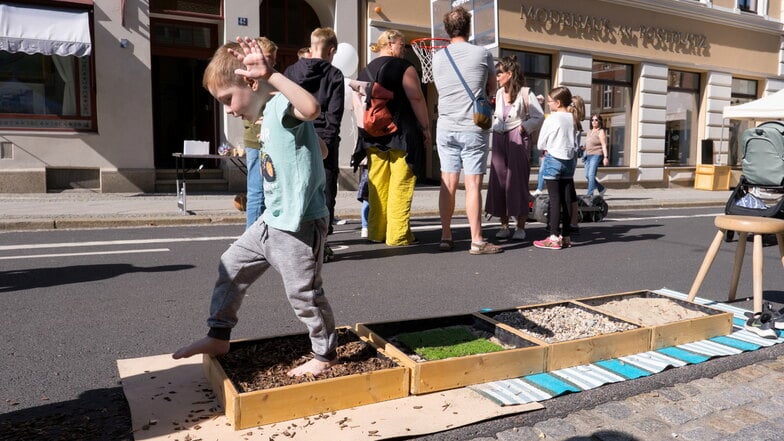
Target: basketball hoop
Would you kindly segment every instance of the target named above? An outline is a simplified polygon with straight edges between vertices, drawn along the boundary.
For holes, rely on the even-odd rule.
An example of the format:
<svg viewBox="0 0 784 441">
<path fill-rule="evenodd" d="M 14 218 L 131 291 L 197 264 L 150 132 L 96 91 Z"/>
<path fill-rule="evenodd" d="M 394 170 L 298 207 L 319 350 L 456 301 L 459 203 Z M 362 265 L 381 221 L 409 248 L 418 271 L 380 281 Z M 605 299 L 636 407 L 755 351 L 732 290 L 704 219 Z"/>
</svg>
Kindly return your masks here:
<svg viewBox="0 0 784 441">
<path fill-rule="evenodd" d="M 411 41 L 410 43 L 421 63 L 422 73 L 422 83 L 428 83 L 433 81 L 432 68 L 432 60 L 433 56 L 437 51 L 446 47 L 450 42 L 450 40 L 445 38 L 419 38 Z"/>
</svg>

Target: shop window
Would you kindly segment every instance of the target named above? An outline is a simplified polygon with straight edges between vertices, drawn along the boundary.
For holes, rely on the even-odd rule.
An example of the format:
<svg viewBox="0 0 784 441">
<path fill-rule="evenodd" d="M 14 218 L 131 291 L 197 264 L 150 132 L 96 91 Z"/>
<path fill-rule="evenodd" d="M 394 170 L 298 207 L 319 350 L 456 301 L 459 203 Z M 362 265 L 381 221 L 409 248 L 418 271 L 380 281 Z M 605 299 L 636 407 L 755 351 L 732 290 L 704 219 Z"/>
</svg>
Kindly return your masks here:
<svg viewBox="0 0 784 441">
<path fill-rule="evenodd" d="M 737 78 L 733 78 L 732 82 L 731 105 L 740 105 L 757 99 L 757 81 Z M 729 165 L 740 165 L 739 142 L 739 137 L 744 131 L 750 127 L 750 122 L 746 120 L 739 120 L 731 119 L 729 122 L 729 137 L 728 141 Z"/>
<path fill-rule="evenodd" d="M 738 0 L 738 9 L 745 12 L 757 12 L 757 0 Z"/>
<path fill-rule="evenodd" d="M 505 49 L 500 49 L 500 57 L 511 56 L 516 56 L 521 66 L 525 79 L 525 86 L 530 88 L 536 95 L 541 95 L 546 96 L 552 87 L 552 59 L 551 55 Z M 532 166 L 538 166 L 540 161 L 540 156 L 537 149 L 533 148 L 530 160 Z M 543 111 L 549 114 L 549 107 L 542 104 Z"/>
<path fill-rule="evenodd" d="M 0 33 L 0 129 L 13 129 L 87 131 L 95 130 L 94 66 L 92 60 L 91 29 L 92 11 L 81 7 L 67 8 L 56 8 L 43 3 L 32 5 L 0 5 L 3 9 L 0 13 L 9 23 Z M 17 17 L 35 17 L 26 21 Z"/>
<path fill-rule="evenodd" d="M 696 153 L 698 140 L 696 138 L 699 107 L 700 75 L 696 73 L 672 70 L 668 71 L 668 83 L 667 106 L 665 118 L 665 165 L 695 165 L 697 157 Z"/>
<path fill-rule="evenodd" d="M 150 11 L 154 13 L 165 13 L 181 15 L 191 15 L 222 16 L 221 8 L 222 0 L 150 0 Z"/>
<path fill-rule="evenodd" d="M 609 164 L 616 166 L 626 166 L 626 148 L 629 144 L 628 139 L 627 122 L 630 121 L 633 69 L 631 65 L 607 62 L 595 60 L 593 64 L 591 101 L 593 105 L 592 112 L 599 114 L 603 121 L 607 133 L 608 147 L 610 158 Z"/>
</svg>

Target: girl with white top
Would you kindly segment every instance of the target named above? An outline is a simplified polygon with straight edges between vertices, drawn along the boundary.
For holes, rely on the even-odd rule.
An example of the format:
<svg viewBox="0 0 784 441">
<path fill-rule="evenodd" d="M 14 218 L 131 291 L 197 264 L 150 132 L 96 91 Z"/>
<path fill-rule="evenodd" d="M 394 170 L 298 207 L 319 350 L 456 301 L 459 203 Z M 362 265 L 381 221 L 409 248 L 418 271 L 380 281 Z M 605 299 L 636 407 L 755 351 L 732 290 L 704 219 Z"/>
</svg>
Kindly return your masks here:
<svg viewBox="0 0 784 441">
<path fill-rule="evenodd" d="M 579 97 L 573 97 L 567 87 L 556 87 L 548 93 L 547 102 L 551 111 L 550 116 L 543 122 L 538 141 L 538 149 L 547 151 L 539 173 L 543 173 L 548 192 L 550 204 L 549 211 L 550 236 L 543 240 L 533 242 L 535 247 L 556 250 L 571 246 L 570 234 L 572 230 L 570 226 L 572 203 L 576 198 L 573 178 L 576 166 L 577 150 L 579 146 L 579 137 L 582 128 L 580 122 L 585 116 L 584 101 Z M 559 223 L 562 227 L 559 231 Z"/>
</svg>

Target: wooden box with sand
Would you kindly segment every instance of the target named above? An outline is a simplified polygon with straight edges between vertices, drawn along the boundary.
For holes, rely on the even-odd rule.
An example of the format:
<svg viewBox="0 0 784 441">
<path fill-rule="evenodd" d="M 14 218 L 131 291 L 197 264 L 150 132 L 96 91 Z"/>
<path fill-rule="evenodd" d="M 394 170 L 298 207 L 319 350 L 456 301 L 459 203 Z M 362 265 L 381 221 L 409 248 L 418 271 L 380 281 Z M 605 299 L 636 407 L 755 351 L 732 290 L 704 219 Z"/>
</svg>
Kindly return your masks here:
<svg viewBox="0 0 784 441">
<path fill-rule="evenodd" d="M 651 330 L 580 304 L 572 302 L 560 302 L 484 312 L 480 313 L 501 327 L 547 347 L 546 371 L 551 371 L 618 357 L 648 351 Z"/>
<path fill-rule="evenodd" d="M 713 308 L 643 290 L 578 299 L 577 303 L 583 304 L 641 326 L 651 328 L 651 337 L 650 350 L 693 342 L 731 333 L 733 315 Z"/>
</svg>

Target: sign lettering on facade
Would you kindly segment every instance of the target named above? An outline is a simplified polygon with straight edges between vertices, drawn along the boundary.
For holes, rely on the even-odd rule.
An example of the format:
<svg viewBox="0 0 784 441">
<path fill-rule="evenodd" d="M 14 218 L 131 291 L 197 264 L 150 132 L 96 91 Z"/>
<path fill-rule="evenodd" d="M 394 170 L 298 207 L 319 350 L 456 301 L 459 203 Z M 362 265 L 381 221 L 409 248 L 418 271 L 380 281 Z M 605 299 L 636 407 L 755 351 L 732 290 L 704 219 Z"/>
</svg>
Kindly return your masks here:
<svg viewBox="0 0 784 441">
<path fill-rule="evenodd" d="M 605 18 L 586 15 L 570 12 L 532 6 L 521 3 L 521 19 L 526 21 L 526 26 L 539 27 L 550 32 L 564 32 L 577 31 L 585 37 L 598 38 L 609 41 L 619 41 L 624 45 L 651 47 L 661 50 L 667 50 L 681 52 L 698 52 L 709 47 L 706 36 L 687 32 L 681 32 L 653 26 L 644 26 L 615 25 Z"/>
</svg>

